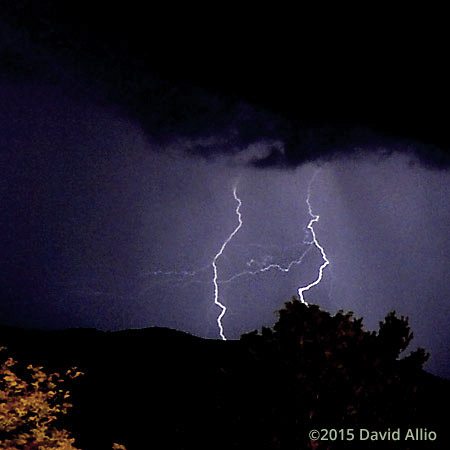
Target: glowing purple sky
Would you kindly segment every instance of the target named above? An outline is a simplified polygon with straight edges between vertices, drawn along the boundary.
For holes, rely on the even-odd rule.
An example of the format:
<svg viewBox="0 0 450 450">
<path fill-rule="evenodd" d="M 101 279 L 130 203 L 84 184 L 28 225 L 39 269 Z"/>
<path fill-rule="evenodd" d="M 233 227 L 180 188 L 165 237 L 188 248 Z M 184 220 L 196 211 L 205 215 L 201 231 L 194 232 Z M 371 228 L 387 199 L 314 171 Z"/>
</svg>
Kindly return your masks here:
<svg viewBox="0 0 450 450">
<path fill-rule="evenodd" d="M 305 294 L 305 299 L 330 311 L 353 310 L 373 330 L 391 309 L 410 317 L 415 346 L 422 345 L 432 353 L 427 369 L 450 378 L 448 319 L 450 315 L 448 272 L 450 257 L 450 142 L 446 112 L 450 99 L 448 64 L 437 39 L 427 45 L 423 33 L 400 33 L 400 42 L 374 28 L 352 22 L 349 36 L 341 37 L 344 26 L 336 20 L 337 30 L 299 27 L 297 15 L 270 8 L 266 23 L 231 9 L 207 20 L 189 5 L 188 11 L 154 11 L 151 20 L 138 1 L 116 9 L 108 3 L 108 21 L 103 3 L 34 2 L 32 9 L 20 1 L 7 3 L 0 13 L 0 324 L 53 328 L 86 326 L 104 329 L 168 326 L 209 338 L 220 338 L 216 320 L 220 310 L 214 303 L 213 259 L 237 225 L 233 187 L 238 186 L 243 224 L 216 261 L 220 300 L 227 308 L 223 321 L 226 336 L 234 340 L 244 332 L 275 324 L 277 310 L 302 287 L 314 281 L 322 261 L 320 252 L 304 243 L 312 238 L 305 228 L 311 219 L 306 202 L 308 184 L 320 166 L 311 190 L 311 208 L 320 218 L 314 230 L 331 263 L 323 272 L 323 281 Z M 234 276 L 272 264 L 292 268 L 287 272 L 272 269 L 256 275 Z"/>
<path fill-rule="evenodd" d="M 1 157 L 0 277 L 2 289 L 1 322 L 22 326 L 56 328 L 84 326 L 105 329 L 157 326 L 168 326 L 208 338 L 219 338 L 216 318 L 220 311 L 213 303 L 212 260 L 237 223 L 233 187 L 237 181 L 243 224 L 218 261 L 218 282 L 241 271 L 259 267 L 258 262 L 287 265 L 305 251 L 305 228 L 310 218 L 306 204 L 307 186 L 318 166 L 309 162 L 292 169 L 257 169 L 246 164 L 248 160 L 266 155 L 271 146 L 263 139 L 254 141 L 239 152 L 205 159 L 184 152 L 193 142 L 182 136 L 161 151 L 137 123 L 113 109 L 70 98 L 65 92 L 53 87 L 5 84 L 1 85 L 0 130 L 3 139 Z M 450 256 L 450 172 L 426 169 L 403 154 L 384 155 L 362 152 L 358 157 L 340 156 L 322 164 L 311 192 L 311 206 L 320 219 L 314 229 L 332 264 L 325 269 L 323 282 L 305 295 L 308 302 L 318 304 L 330 311 L 353 310 L 370 330 L 392 309 L 408 317 L 415 336 L 413 344 L 423 346 L 432 353 L 428 370 L 449 377 L 448 318 L 450 314 L 448 276 Z M 220 286 L 220 299 L 229 308 L 223 320 L 226 336 L 235 340 L 241 333 L 275 323 L 275 313 L 301 286 L 313 280 L 322 261 L 319 252 L 313 249 L 288 274 L 273 270 L 254 276 L 243 276 Z M 209 135 L 201 144 L 213 154 L 215 146 L 223 146 L 222 136 Z M 201 270 L 195 277 L 159 273 Z"/>
</svg>

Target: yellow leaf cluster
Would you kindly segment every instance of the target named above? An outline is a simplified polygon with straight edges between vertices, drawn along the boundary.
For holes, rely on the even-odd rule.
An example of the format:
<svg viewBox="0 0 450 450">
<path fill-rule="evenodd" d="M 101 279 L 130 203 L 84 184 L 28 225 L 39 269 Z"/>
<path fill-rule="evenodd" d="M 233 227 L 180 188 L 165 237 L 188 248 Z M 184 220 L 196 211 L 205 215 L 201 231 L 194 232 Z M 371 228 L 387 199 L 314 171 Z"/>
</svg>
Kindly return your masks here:
<svg viewBox="0 0 450 450">
<path fill-rule="evenodd" d="M 22 379 L 13 370 L 17 362 L 12 358 L 8 358 L 0 364 L 0 450 L 77 450 L 68 430 L 58 430 L 56 421 L 61 415 L 65 414 L 72 405 L 66 401 L 70 398 L 70 392 L 61 388 L 65 381 L 58 372 L 47 374 L 42 367 L 27 365 L 27 376 Z M 75 366 L 66 371 L 66 377 L 73 379 L 83 375 Z M 124 446 L 116 443 L 112 445 L 114 450 L 127 450 Z M 0 347 L 0 353 L 7 348 Z"/>
<path fill-rule="evenodd" d="M 68 391 L 55 390 L 57 383 L 65 381 L 56 373 L 48 374 L 43 371 L 43 367 L 28 366 L 23 380 L 14 371 L 15 362 L 12 358 L 8 358 L 0 364 L 0 450 L 52 449 L 63 450 L 76 450 L 73 444 L 74 440 L 66 430 L 60 430 L 55 426 L 55 422 L 61 414 L 65 414 L 71 405 L 63 401 L 69 397 Z"/>
</svg>

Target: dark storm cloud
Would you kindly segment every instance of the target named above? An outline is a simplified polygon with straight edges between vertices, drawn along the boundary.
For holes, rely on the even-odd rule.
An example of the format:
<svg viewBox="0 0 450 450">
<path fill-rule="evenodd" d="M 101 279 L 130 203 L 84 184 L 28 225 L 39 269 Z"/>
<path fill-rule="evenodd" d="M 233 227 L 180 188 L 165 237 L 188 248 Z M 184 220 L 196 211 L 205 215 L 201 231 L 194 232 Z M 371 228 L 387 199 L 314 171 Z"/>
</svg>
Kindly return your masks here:
<svg viewBox="0 0 450 450">
<path fill-rule="evenodd" d="M 130 114 L 141 124 L 156 146 L 163 149 L 174 146 L 188 154 L 208 159 L 225 156 L 231 158 L 247 151 L 249 146 L 259 144 L 264 147 L 263 156 L 256 156 L 247 162 L 256 168 L 293 168 L 309 162 L 324 162 L 338 158 L 376 152 L 381 155 L 395 151 L 410 154 L 413 160 L 432 168 L 447 168 L 450 163 L 450 154 L 444 146 L 435 145 L 431 142 L 422 142 L 405 134 L 387 133 L 374 127 L 354 122 L 345 123 L 307 122 L 294 117 L 289 117 L 243 101 L 235 95 L 221 95 L 186 83 L 162 82 L 156 77 L 146 76 L 144 89 L 138 85 L 130 103 L 122 103 Z"/>
<path fill-rule="evenodd" d="M 13 80 L 31 78 L 65 85 L 74 96 L 87 96 L 91 100 L 116 105 L 139 122 L 158 147 L 165 148 L 175 145 L 188 154 L 209 158 L 238 155 L 252 145 L 264 142 L 265 151 L 246 162 L 258 168 L 291 168 L 313 161 L 326 161 L 348 155 L 377 151 L 381 148 L 410 153 L 417 161 L 429 167 L 447 168 L 450 164 L 450 145 L 446 122 L 439 111 L 448 96 L 448 90 L 435 73 L 402 72 L 393 60 L 383 71 L 371 64 L 359 65 L 356 72 L 343 62 L 339 66 L 325 54 L 304 66 L 291 57 L 299 52 L 294 41 L 278 39 L 274 32 L 269 36 L 281 61 L 260 42 L 249 51 L 245 42 L 227 34 L 226 42 L 214 40 L 219 35 L 212 33 L 195 35 L 193 22 L 176 29 L 153 23 L 150 28 L 138 11 L 111 11 L 111 21 L 104 21 L 102 7 L 69 12 L 55 4 L 36 7 L 34 15 L 24 14 L 26 2 L 19 2 L 6 8 L 0 23 L 2 33 L 0 50 L 2 74 Z M 199 44 L 209 37 L 213 46 L 208 52 Z M 163 37 L 172 33 L 173 44 Z"/>
</svg>

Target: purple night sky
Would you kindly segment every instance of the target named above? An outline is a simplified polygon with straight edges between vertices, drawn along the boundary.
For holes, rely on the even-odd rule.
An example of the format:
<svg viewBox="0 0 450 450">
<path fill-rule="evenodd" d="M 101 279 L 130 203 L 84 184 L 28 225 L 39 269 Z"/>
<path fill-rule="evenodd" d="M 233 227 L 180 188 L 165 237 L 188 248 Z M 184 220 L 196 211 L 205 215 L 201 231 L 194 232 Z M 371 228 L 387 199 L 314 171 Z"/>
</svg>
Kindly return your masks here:
<svg viewBox="0 0 450 450">
<path fill-rule="evenodd" d="M 235 85 L 232 96 L 151 73 L 144 86 L 119 98 L 96 88 L 116 86 L 116 80 L 91 81 L 86 70 L 83 78 L 69 76 L 74 67 L 57 52 L 35 44 L 38 50 L 20 48 L 20 70 L 2 67 L 0 81 L 0 288 L 0 324 L 41 328 L 93 327 L 105 330 L 158 326 L 175 328 L 206 338 L 220 339 L 216 320 L 220 310 L 214 303 L 212 259 L 238 223 L 233 185 L 241 201 L 242 227 L 217 261 L 220 301 L 228 308 L 222 322 L 228 339 L 237 339 L 243 333 L 276 323 L 276 311 L 297 292 L 298 288 L 313 281 L 322 262 L 319 250 L 304 243 L 311 238 L 305 229 L 310 219 L 306 202 L 309 182 L 317 171 L 310 197 L 313 212 L 321 216 L 314 230 L 330 261 L 321 283 L 305 295 L 306 299 L 333 313 L 340 309 L 355 311 L 368 329 L 374 329 L 390 310 L 409 317 L 414 339 L 410 350 L 420 345 L 432 353 L 426 370 L 450 378 L 449 316 L 450 212 L 450 174 L 447 161 L 422 136 L 385 133 L 371 119 L 360 125 L 354 117 L 336 125 L 338 96 L 328 101 L 333 114 L 313 123 L 288 119 L 291 103 L 279 115 L 273 101 L 268 107 L 242 98 Z M 237 274 L 275 264 L 285 267 L 305 253 L 304 258 L 286 273 L 275 269 L 256 274 L 246 274 L 225 282 Z M 374 109 L 380 117 L 395 117 L 389 104 L 380 102 Z M 353 92 L 352 103 L 368 101 L 367 114 L 377 94 L 369 98 Z M 316 104 L 316 94 L 304 94 L 307 105 Z M 2 41 L 1 52 L 10 49 L 11 41 Z M 126 108 L 139 93 L 141 103 Z M 1 23 L 11 36 L 11 24 Z M 302 119 L 309 114 L 305 106 Z"/>
<path fill-rule="evenodd" d="M 2 132 L 4 139 L 2 188 L 2 285 L 7 294 L 1 306 L 3 323 L 40 328 L 91 327 L 110 330 L 164 325 L 208 338 L 218 338 L 216 319 L 220 310 L 213 304 L 212 261 L 223 242 L 237 225 L 232 187 L 237 182 L 243 225 L 218 261 L 220 299 L 229 308 L 223 320 L 226 337 L 235 339 L 245 332 L 275 323 L 275 312 L 302 286 L 314 280 L 322 260 L 318 249 L 310 248 L 302 262 L 286 273 L 275 269 L 256 275 L 244 275 L 228 283 L 220 283 L 238 273 L 277 263 L 285 267 L 308 249 L 306 228 L 309 218 L 306 201 L 308 183 L 320 165 L 307 163 L 295 169 L 250 168 L 246 161 L 267 152 L 268 142 L 258 140 L 231 157 L 225 155 L 209 160 L 186 154 L 182 139 L 164 152 L 156 149 L 137 124 L 114 111 L 69 98 L 56 89 L 40 86 L 2 85 Z M 408 316 L 415 335 L 414 344 L 426 347 L 432 355 L 427 369 L 445 375 L 450 357 L 447 342 L 449 309 L 448 266 L 450 255 L 450 174 L 446 171 L 435 171 L 410 162 L 413 158 L 399 153 L 387 154 L 362 153 L 322 163 L 311 189 L 312 212 L 321 216 L 314 229 L 332 264 L 325 269 L 322 283 L 306 294 L 307 300 L 333 312 L 342 308 L 364 317 L 366 327 L 373 330 L 391 309 Z M 216 141 L 212 135 L 207 143 L 213 149 Z M 182 275 L 182 271 L 199 271 L 194 275 Z"/>
</svg>

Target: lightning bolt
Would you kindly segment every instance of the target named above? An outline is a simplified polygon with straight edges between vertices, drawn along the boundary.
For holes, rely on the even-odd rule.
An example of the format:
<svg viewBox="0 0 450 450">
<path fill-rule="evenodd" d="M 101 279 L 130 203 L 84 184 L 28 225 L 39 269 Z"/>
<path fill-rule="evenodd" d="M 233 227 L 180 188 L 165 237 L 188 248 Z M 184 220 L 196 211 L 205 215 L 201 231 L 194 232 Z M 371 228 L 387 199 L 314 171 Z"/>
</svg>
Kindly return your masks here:
<svg viewBox="0 0 450 450">
<path fill-rule="evenodd" d="M 313 225 L 319 221 L 320 216 L 313 213 L 311 202 L 311 193 L 312 185 L 319 171 L 318 169 L 309 182 L 306 201 L 308 209 L 308 212 L 311 218 L 306 228 L 311 232 L 312 240 L 308 241 L 304 238 L 303 243 L 308 245 L 308 248 L 302 253 L 298 259 L 290 261 L 287 266 L 283 266 L 277 263 L 273 263 L 265 265 L 256 270 L 246 270 L 236 274 L 229 278 L 218 282 L 221 284 L 229 283 L 238 278 L 247 275 L 256 275 L 275 269 L 282 272 L 289 272 L 293 266 L 301 264 L 306 254 L 310 251 L 312 247 L 316 247 L 320 251 L 323 261 L 319 268 L 317 277 L 314 281 L 307 285 L 298 289 L 299 298 L 305 305 L 309 306 L 304 297 L 304 293 L 320 283 L 323 277 L 323 271 L 330 263 L 324 249 L 320 244 L 317 238 Z M 252 264 L 258 264 L 253 258 L 247 264 L 250 268 Z"/>
<path fill-rule="evenodd" d="M 180 271 L 161 271 L 161 270 L 150 272 L 150 274 L 157 277 L 162 276 L 167 277 L 171 282 L 180 283 L 184 285 L 190 283 L 210 283 L 212 280 L 206 281 L 196 280 L 195 278 L 212 267 L 213 268 L 214 304 L 220 308 L 220 313 L 217 318 L 217 324 L 219 329 L 219 333 L 222 340 L 227 340 L 224 331 L 222 320 L 227 311 L 226 306 L 220 301 L 219 292 L 219 286 L 222 284 L 230 283 L 236 279 L 246 275 L 253 276 L 267 272 L 271 270 L 276 270 L 286 273 L 290 271 L 293 267 L 301 264 L 308 252 L 315 247 L 319 250 L 323 261 L 319 268 L 316 279 L 307 285 L 298 288 L 298 295 L 301 302 L 308 306 L 304 294 L 322 281 L 324 269 L 330 264 L 324 249 L 320 244 L 317 238 L 314 226 L 319 220 L 320 216 L 313 213 L 311 202 L 311 193 L 313 183 L 319 171 L 318 169 L 312 177 L 308 184 L 306 203 L 308 208 L 308 213 L 311 218 L 305 229 L 311 234 L 311 239 L 304 238 L 302 242 L 307 248 L 300 255 L 297 259 L 292 260 L 285 265 L 270 261 L 271 257 L 266 256 L 261 263 L 252 258 L 246 264 L 248 269 L 233 275 L 229 278 L 224 280 L 219 280 L 217 263 L 219 259 L 224 253 L 227 246 L 238 232 L 243 224 L 242 215 L 240 211 L 242 204 L 241 200 L 237 194 L 237 186 L 233 186 L 233 195 L 237 205 L 235 211 L 238 219 L 238 223 L 234 230 L 222 244 L 219 250 L 213 258 L 212 263 L 198 269 L 190 271 L 186 270 Z M 259 244 L 250 244 L 245 247 L 253 245 L 262 248 L 267 247 Z M 185 281 L 188 277 L 191 281 Z"/>
<path fill-rule="evenodd" d="M 312 185 L 319 171 L 317 170 L 309 182 L 308 186 L 306 202 L 311 219 L 306 228 L 310 231 L 312 238 L 310 242 L 303 238 L 303 243 L 308 245 L 308 248 L 301 254 L 299 258 L 290 262 L 287 266 L 283 266 L 277 263 L 270 263 L 256 270 L 247 270 L 236 274 L 225 280 L 218 281 L 217 260 L 222 254 L 225 248 L 243 224 L 240 209 L 242 202 L 237 196 L 235 187 L 233 193 L 235 200 L 239 203 L 235 211 L 238 216 L 239 224 L 224 243 L 219 251 L 214 258 L 213 262 L 214 276 L 213 282 L 215 290 L 214 303 L 222 309 L 217 321 L 222 339 L 226 340 L 221 320 L 225 314 L 227 309 L 219 300 L 219 284 L 229 283 L 236 279 L 245 275 L 255 275 L 275 269 L 284 272 L 289 272 L 294 265 L 299 265 L 310 250 L 314 246 L 320 251 L 323 261 L 319 268 L 317 278 L 312 282 L 305 286 L 298 288 L 299 300 L 307 306 L 309 306 L 304 297 L 304 293 L 320 283 L 323 277 L 323 271 L 330 263 L 324 249 L 320 244 L 317 238 L 313 225 L 319 221 L 320 216 L 313 213 L 311 202 L 311 195 Z M 258 262 L 252 259 L 247 264 L 248 267 Z"/>
<path fill-rule="evenodd" d="M 311 187 L 318 172 L 317 170 L 308 185 L 308 190 L 306 202 L 308 207 L 308 211 L 311 218 L 307 226 L 310 231 L 312 236 L 312 240 L 311 245 L 314 245 L 320 251 L 323 261 L 323 262 L 319 268 L 317 277 L 314 281 L 307 285 L 298 289 L 299 298 L 301 302 L 308 306 L 308 304 L 304 298 L 304 292 L 309 291 L 313 287 L 317 285 L 321 282 L 323 275 L 323 271 L 330 263 L 328 259 L 324 249 L 319 243 L 317 239 L 315 231 L 313 225 L 319 221 L 320 216 L 316 215 L 312 212 L 312 208 L 310 200 L 311 194 Z"/>
<path fill-rule="evenodd" d="M 148 278 L 147 277 L 151 276 L 156 278 L 160 278 L 174 284 L 181 284 L 183 285 L 189 283 L 184 280 L 191 278 L 191 282 L 195 281 L 193 278 L 198 276 L 203 273 L 210 270 L 211 264 L 207 264 L 207 265 L 195 270 L 183 270 L 179 271 L 171 270 L 167 271 L 159 270 L 147 272 L 141 276 Z"/>
<path fill-rule="evenodd" d="M 289 262 L 287 266 L 284 267 L 280 264 L 276 263 L 272 263 L 253 271 L 249 270 L 244 271 L 234 275 L 228 279 L 219 281 L 220 284 L 224 284 L 229 283 L 236 279 L 245 275 L 255 275 L 269 271 L 272 269 L 275 269 L 285 273 L 289 272 L 291 268 L 295 265 L 300 265 L 307 253 L 310 251 L 311 247 L 308 247 L 301 255 L 298 259 Z M 249 266 L 258 262 L 253 259 L 246 263 Z"/>
<path fill-rule="evenodd" d="M 221 308 L 221 312 L 217 318 L 217 322 L 219 329 L 219 333 L 222 339 L 222 340 L 226 340 L 222 323 L 222 319 L 226 313 L 227 309 L 219 300 L 219 290 L 218 275 L 217 262 L 220 257 L 223 253 L 226 247 L 236 234 L 243 225 L 242 216 L 240 210 L 242 203 L 240 199 L 237 195 L 237 188 L 236 185 L 233 189 L 233 196 L 237 203 L 237 206 L 235 212 L 238 217 L 238 224 L 231 234 L 229 236 L 223 243 L 218 252 L 214 257 L 212 263 L 213 270 L 214 276 L 213 275 L 214 295 L 214 304 Z"/>
</svg>

